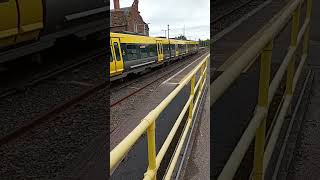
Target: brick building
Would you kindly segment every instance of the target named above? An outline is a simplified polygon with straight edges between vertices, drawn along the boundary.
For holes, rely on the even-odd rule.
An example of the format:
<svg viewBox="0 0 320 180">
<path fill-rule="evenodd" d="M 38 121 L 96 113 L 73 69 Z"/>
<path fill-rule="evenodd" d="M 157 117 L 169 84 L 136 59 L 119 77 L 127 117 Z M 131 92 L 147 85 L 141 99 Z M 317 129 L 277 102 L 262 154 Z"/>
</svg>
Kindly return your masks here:
<svg viewBox="0 0 320 180">
<path fill-rule="evenodd" d="M 128 32 L 137 34 L 141 34 L 149 36 L 149 28 L 147 23 L 145 23 L 139 12 L 138 7 L 139 2 L 138 0 L 134 0 L 132 6 L 128 7 L 120 8 L 119 0 L 114 0 L 114 9 L 110 11 L 110 20 L 111 18 L 110 25 L 110 31 L 113 32 Z"/>
</svg>

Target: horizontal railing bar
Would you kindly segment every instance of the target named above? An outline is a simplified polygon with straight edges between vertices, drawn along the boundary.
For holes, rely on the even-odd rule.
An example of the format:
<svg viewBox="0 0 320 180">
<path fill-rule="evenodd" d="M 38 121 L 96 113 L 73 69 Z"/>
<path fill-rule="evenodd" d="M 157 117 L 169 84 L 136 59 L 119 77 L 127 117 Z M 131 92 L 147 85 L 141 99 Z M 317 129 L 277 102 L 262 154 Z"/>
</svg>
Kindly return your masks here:
<svg viewBox="0 0 320 180">
<path fill-rule="evenodd" d="M 283 123 L 289 107 L 292 97 L 291 95 L 284 95 L 286 96 L 280 111 L 278 118 L 276 119 L 276 123 L 274 127 L 270 138 L 267 146 L 265 150 L 263 163 L 264 163 L 263 167 L 265 172 L 267 167 L 276 143 L 281 129 Z"/>
<path fill-rule="evenodd" d="M 194 115 L 196 108 L 197 110 L 198 102 L 202 94 L 202 91 L 199 91 L 199 92 L 196 97 L 194 104 L 194 107 L 192 111 L 192 115 L 193 113 Z M 204 79 L 202 85 L 202 89 L 204 88 L 206 81 L 206 79 Z"/>
<path fill-rule="evenodd" d="M 194 90 L 196 93 L 201 82 L 202 81 L 200 80 L 204 78 L 204 74 L 201 74 L 200 72 L 200 77 L 197 82 L 195 86 Z M 206 67 L 203 72 L 205 73 L 207 69 Z"/>
<path fill-rule="evenodd" d="M 285 7 L 283 13 L 271 24 L 269 28 L 267 28 L 259 39 L 255 42 L 239 57 L 237 61 L 236 61 L 210 85 L 210 106 L 212 106 L 216 101 L 235 80 L 239 76 L 243 70 L 260 51 L 274 38 L 288 21 L 291 17 L 292 13 L 298 6 L 301 0 L 296 0 L 291 3 Z"/>
<path fill-rule="evenodd" d="M 270 105 L 277 90 L 284 75 L 287 69 L 288 65 L 292 59 L 294 55 L 297 48 L 292 46 L 290 46 L 288 52 L 280 66 L 273 79 L 271 83 L 270 82 L 269 91 L 268 105 Z"/>
<path fill-rule="evenodd" d="M 140 137 L 141 135 L 145 133 L 146 129 L 151 125 L 152 121 L 150 118 L 153 116 L 154 111 L 150 111 L 152 112 L 148 114 L 147 118 L 144 118 L 134 130 L 122 141 L 111 151 L 110 156 L 110 166 L 111 172 L 113 172 L 115 168 L 115 164 L 116 166 L 120 160 L 121 161 L 124 156 L 131 148 Z"/>
<path fill-rule="evenodd" d="M 110 156 L 110 174 L 113 174 L 112 173 L 118 164 L 122 159 L 128 152 L 136 142 L 145 132 L 150 125 L 158 118 L 160 114 L 169 104 L 177 95 L 188 83 L 191 79 L 193 75 L 197 73 L 200 69 L 202 64 L 204 64 L 210 56 L 210 54 L 208 54 L 192 71 L 192 73 L 187 76 L 163 101 L 153 110 L 142 120 L 136 128 L 132 131 L 111 151 Z"/>
<path fill-rule="evenodd" d="M 180 124 L 186 112 L 186 110 L 190 107 L 188 107 L 193 99 L 194 99 L 194 95 L 190 95 L 190 97 L 184 107 L 182 113 L 181 112 L 174 126 L 167 137 L 156 158 L 156 170 L 147 170 L 146 174 L 145 172 L 144 180 L 152 180 L 152 178 L 156 173 L 167 150 L 176 132 L 176 131 Z M 195 105 L 193 109 L 193 113 L 196 108 L 198 103 L 199 96 L 201 95 L 201 92 L 199 91 Z M 204 72 L 200 77 L 197 84 L 199 85 L 199 82 L 200 84 L 202 78 L 204 78 Z M 204 79 L 202 86 L 203 87 L 206 81 L 206 79 Z M 194 90 L 196 92 L 198 88 L 197 86 Z M 201 67 L 203 63 L 202 62 L 199 66 Z M 205 71 L 207 68 L 206 66 Z"/>
<path fill-rule="evenodd" d="M 228 160 L 221 173 L 218 178 L 218 180 L 225 180 L 232 179 L 234 176 L 241 162 L 255 135 L 257 129 L 261 123 L 262 119 L 267 115 L 267 109 L 263 107 L 257 106 L 255 112 L 255 113 L 249 124 L 247 128 L 241 137 L 239 141 Z"/>
<path fill-rule="evenodd" d="M 295 88 L 300 76 L 303 66 L 304 65 L 306 61 L 308 56 L 307 54 L 303 54 L 300 61 L 299 65 L 296 71 L 296 75 L 294 76 L 293 83 L 293 88 Z"/>
<path fill-rule="evenodd" d="M 283 104 L 280 112 L 278 118 L 277 118 L 275 127 L 273 129 L 272 133 L 265 151 L 264 160 L 264 168 L 266 169 L 268 165 L 278 138 L 286 113 L 291 101 L 292 97 L 287 95 Z M 293 90 L 295 90 L 296 86 L 304 65 L 307 58 L 307 56 L 305 53 L 302 57 L 298 67 L 295 74 L 293 81 Z"/>
<path fill-rule="evenodd" d="M 192 122 L 188 117 L 187 122 L 187 123 L 185 127 L 182 135 L 178 145 L 176 149 L 175 153 L 171 162 L 168 170 L 164 178 L 165 180 L 169 180 L 171 177 L 175 166 L 177 162 L 178 157 L 182 148 L 182 146 L 186 138 L 186 136 L 190 128 Z"/>
<path fill-rule="evenodd" d="M 284 59 L 274 77 L 271 83 L 270 82 L 269 92 L 268 105 L 270 105 L 276 92 L 285 73 L 287 69 L 287 67 L 289 63 L 292 59 L 298 47 L 302 41 L 303 34 L 304 34 L 309 23 L 309 21 L 306 21 L 300 31 L 298 35 L 297 44 L 297 46 L 290 46 L 288 51 Z"/>
<path fill-rule="evenodd" d="M 170 179 L 172 175 L 174 169 L 176 165 L 178 157 L 181 151 L 182 145 L 183 145 L 186 138 L 186 136 L 190 128 L 192 121 L 193 120 L 187 119 L 187 123 L 190 123 L 190 125 L 188 124 L 185 126 L 189 128 L 185 128 L 182 135 L 173 157 L 171 161 L 168 169 L 164 179 Z M 199 100 L 201 96 L 202 91 L 199 91 L 198 96 L 197 94 L 196 100 L 194 104 L 194 107 L 192 111 L 192 114 L 194 114 L 199 102 Z M 204 80 L 201 86 L 202 86 L 202 90 L 203 89 L 206 83 L 206 79 L 204 79 Z"/>
<path fill-rule="evenodd" d="M 307 17 L 303 25 L 300 30 L 299 35 L 298 33 L 297 43 L 298 41 L 297 45 L 298 43 L 297 47 L 300 43 L 298 42 L 301 42 L 304 35 L 306 31 L 309 26 L 310 22 L 310 19 L 308 18 Z"/>
<path fill-rule="evenodd" d="M 162 146 L 156 158 L 157 168 L 158 169 L 167 150 L 172 141 L 173 138 L 176 133 L 176 132 L 188 109 L 190 104 L 193 99 L 193 97 L 195 96 L 191 95 L 188 100 L 179 116 L 178 116 L 177 120 L 171 130 L 165 141 Z"/>
<path fill-rule="evenodd" d="M 201 82 L 201 79 L 199 79 L 195 86 L 194 91 L 196 93 L 198 89 Z"/>
</svg>

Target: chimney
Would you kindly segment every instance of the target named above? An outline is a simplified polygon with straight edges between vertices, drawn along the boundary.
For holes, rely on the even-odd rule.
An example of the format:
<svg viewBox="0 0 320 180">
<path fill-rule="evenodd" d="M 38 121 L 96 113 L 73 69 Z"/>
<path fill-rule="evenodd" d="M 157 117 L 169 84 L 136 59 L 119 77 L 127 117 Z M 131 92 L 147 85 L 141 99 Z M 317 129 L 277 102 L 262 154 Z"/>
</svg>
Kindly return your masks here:
<svg viewBox="0 0 320 180">
<path fill-rule="evenodd" d="M 113 0 L 114 2 L 114 9 L 116 10 L 120 9 L 120 7 L 119 0 Z"/>
</svg>

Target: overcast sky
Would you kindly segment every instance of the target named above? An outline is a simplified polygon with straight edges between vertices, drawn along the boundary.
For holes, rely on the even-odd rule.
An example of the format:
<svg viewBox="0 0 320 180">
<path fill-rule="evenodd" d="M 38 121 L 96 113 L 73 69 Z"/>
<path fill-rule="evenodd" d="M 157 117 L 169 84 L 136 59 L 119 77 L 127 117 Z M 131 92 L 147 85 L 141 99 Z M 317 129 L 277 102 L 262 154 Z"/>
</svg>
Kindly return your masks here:
<svg viewBox="0 0 320 180">
<path fill-rule="evenodd" d="M 185 34 L 187 38 L 192 40 L 199 39 L 208 39 L 210 36 L 210 0 L 139 0 L 139 10 L 141 15 L 146 23 L 150 23 L 149 26 L 150 30 L 149 31 L 150 36 L 164 36 L 165 32 L 160 30 L 167 29 L 167 25 L 170 25 L 170 38 L 183 34 L 183 28 L 185 25 Z M 127 7 L 132 5 L 133 0 L 120 0 L 120 7 Z M 114 0 L 110 0 L 110 8 L 113 9 L 114 8 L 113 1 Z"/>
</svg>

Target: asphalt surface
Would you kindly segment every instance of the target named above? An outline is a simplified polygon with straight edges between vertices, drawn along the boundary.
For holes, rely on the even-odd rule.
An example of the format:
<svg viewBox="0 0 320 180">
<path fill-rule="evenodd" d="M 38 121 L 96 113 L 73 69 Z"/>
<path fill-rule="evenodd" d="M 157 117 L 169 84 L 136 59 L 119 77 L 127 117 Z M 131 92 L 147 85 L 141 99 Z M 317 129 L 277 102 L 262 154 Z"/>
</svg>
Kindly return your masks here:
<svg viewBox="0 0 320 180">
<path fill-rule="evenodd" d="M 310 41 L 310 57 L 308 63 L 310 67 L 314 72 L 314 79 L 312 84 L 312 88 L 310 96 L 310 101 L 305 109 L 306 113 L 302 122 L 301 126 L 300 131 L 297 131 L 298 135 L 295 148 L 293 154 L 292 160 L 290 166 L 286 179 L 289 180 L 296 180 L 303 179 L 316 180 L 320 179 L 320 136 L 320 71 L 320 61 L 319 63 L 320 55 L 320 25 L 319 21 L 320 13 L 320 1 L 313 1 L 312 27 Z"/>
<path fill-rule="evenodd" d="M 192 148 L 190 155 L 188 158 L 188 162 L 187 166 L 185 170 L 186 172 L 184 178 L 184 179 L 189 180 L 210 179 L 210 140 L 210 102 L 209 93 L 207 93 L 207 98 L 205 102 L 204 107 L 205 107 L 202 113 L 202 117 L 200 119 L 199 124 L 200 124 L 195 133 L 195 139 L 193 144 L 191 148 Z"/>
</svg>

